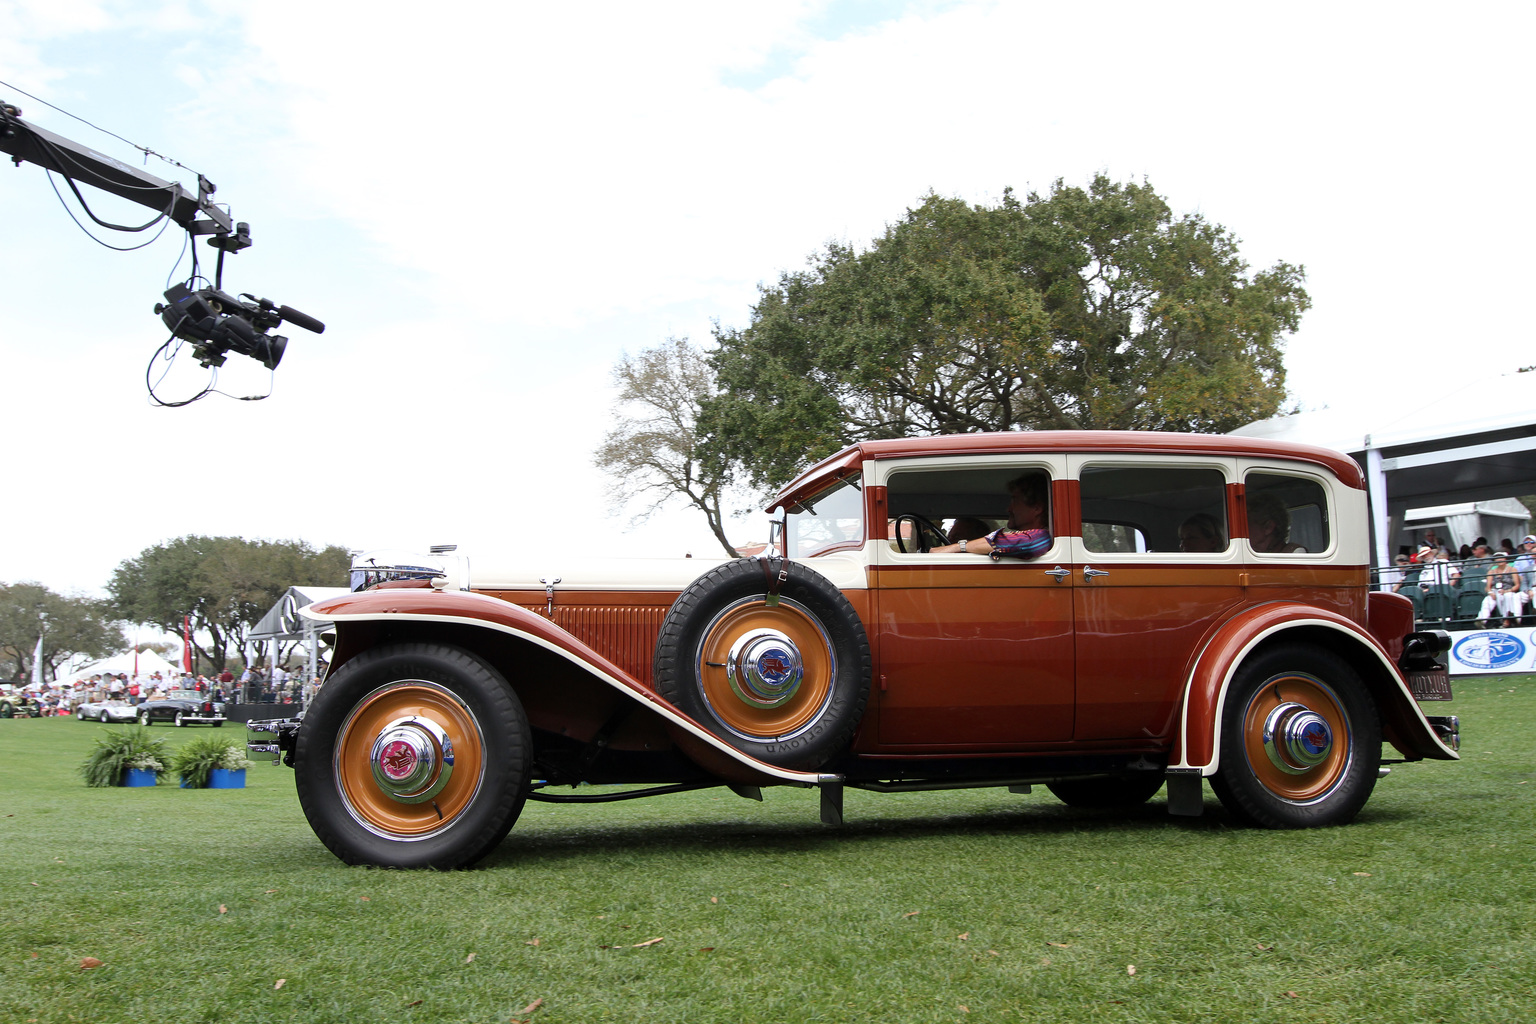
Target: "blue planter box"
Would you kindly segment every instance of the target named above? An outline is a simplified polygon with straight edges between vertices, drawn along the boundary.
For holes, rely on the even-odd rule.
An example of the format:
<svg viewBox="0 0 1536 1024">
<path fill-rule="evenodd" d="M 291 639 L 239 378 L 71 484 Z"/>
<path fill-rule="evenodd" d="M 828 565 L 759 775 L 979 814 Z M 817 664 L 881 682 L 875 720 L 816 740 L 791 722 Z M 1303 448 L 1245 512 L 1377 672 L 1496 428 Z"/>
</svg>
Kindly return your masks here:
<svg viewBox="0 0 1536 1024">
<path fill-rule="evenodd" d="M 236 789 L 245 787 L 246 770 L 211 769 L 208 788 Z"/>
<path fill-rule="evenodd" d="M 125 773 L 122 785 L 126 787 L 144 787 L 155 786 L 157 781 L 157 774 L 152 770 L 128 768 Z"/>
</svg>

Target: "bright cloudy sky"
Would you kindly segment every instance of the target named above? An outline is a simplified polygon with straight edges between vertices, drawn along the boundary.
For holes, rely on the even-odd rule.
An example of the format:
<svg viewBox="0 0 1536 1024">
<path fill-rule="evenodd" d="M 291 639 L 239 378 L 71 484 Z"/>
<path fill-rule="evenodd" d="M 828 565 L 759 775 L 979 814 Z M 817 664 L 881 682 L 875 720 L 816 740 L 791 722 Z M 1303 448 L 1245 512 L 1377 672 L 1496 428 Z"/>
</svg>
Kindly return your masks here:
<svg viewBox="0 0 1536 1024">
<path fill-rule="evenodd" d="M 1524 313 L 1536 267 L 1529 175 L 1531 5 L 932 2 L 801 0 L 566 4 L 478 3 L 0 0 L 0 79 L 205 173 L 256 241 L 228 262 L 224 284 L 311 312 L 330 326 L 322 337 L 294 329 L 270 399 L 246 403 L 215 396 L 180 410 L 147 403 L 144 369 L 165 336 L 152 312 L 182 245 L 174 231 L 139 253 L 112 253 L 85 238 L 61 209 L 42 169 L 0 165 L 0 272 L 6 481 L 0 577 L 96 593 L 120 561 L 159 541 L 190 533 L 296 538 L 368 549 L 456 542 L 470 552 L 526 545 L 633 554 L 716 551 L 697 513 L 678 510 L 637 529 L 614 514 L 590 454 L 610 422 L 610 368 L 617 357 L 679 334 L 706 341 L 712 321 L 744 325 L 757 288 L 834 238 L 862 245 L 930 190 L 979 202 L 1097 173 L 1147 180 L 1179 211 L 1198 211 L 1232 229 L 1252 266 L 1304 263 L 1315 305 L 1287 349 L 1292 395 L 1306 407 L 1345 406 L 1374 391 L 1422 395 L 1536 362 Z M 1 85 L 29 121 L 125 160 L 143 162 L 130 148 Z M 266 391 L 267 371 L 235 356 L 220 381 L 235 396 Z M 108 219 L 142 218 L 140 208 L 103 198 Z M 765 533 L 759 517 L 732 530 L 743 541 Z M 153 159 L 150 173 L 193 180 Z"/>
</svg>

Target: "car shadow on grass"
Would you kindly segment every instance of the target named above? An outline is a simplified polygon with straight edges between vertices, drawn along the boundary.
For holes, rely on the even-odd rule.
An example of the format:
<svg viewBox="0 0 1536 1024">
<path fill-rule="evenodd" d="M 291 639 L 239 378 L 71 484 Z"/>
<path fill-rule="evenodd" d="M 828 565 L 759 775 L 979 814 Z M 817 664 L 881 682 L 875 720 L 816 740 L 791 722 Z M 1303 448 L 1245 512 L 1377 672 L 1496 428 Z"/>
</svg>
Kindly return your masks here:
<svg viewBox="0 0 1536 1024">
<path fill-rule="evenodd" d="M 829 826 L 818 822 L 750 821 L 731 811 L 730 820 L 585 824 L 541 824 L 525 828 L 520 824 L 481 864 L 488 867 L 617 853 L 683 851 L 733 847 L 760 852 L 798 852 L 852 844 L 918 842 L 938 838 L 1050 838 L 1083 833 L 1141 836 L 1169 833 L 1211 833 L 1240 828 L 1217 803 L 1207 802 L 1204 816 L 1171 818 L 1163 801 L 1129 809 L 1089 810 L 1057 805 L 1021 805 L 1017 810 L 984 810 L 973 813 L 893 816 L 888 814 L 859 821 L 850 813 L 842 825 Z"/>
</svg>

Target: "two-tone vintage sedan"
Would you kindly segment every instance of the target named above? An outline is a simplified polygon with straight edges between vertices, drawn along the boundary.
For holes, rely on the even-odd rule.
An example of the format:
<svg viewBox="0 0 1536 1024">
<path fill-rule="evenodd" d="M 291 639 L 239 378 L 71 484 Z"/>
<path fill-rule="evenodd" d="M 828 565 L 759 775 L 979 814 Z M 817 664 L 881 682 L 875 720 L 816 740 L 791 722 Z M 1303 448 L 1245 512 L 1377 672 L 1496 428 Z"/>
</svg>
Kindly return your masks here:
<svg viewBox="0 0 1536 1024">
<path fill-rule="evenodd" d="M 1224 436 L 1107 432 L 1019 432 L 876 441 L 854 445 L 811 468 L 773 499 L 775 557 L 726 561 L 593 558 L 535 545 L 510 560 L 453 552 L 354 563 L 354 592 L 304 610 L 335 625 L 331 672 L 303 721 L 260 724 L 294 769 L 302 807 L 319 838 L 347 863 L 447 867 L 471 863 L 498 845 L 528 799 L 585 803 L 721 785 L 752 798 L 766 785 L 819 788 L 823 821 L 840 822 L 844 788 L 887 792 L 1043 785 L 1069 805 L 1136 806 L 1166 787 L 1169 813 L 1201 815 L 1206 781 L 1233 819 L 1274 829 L 1350 822 L 1391 763 L 1458 758 L 1455 717 L 1425 717 L 1418 701 L 1450 698 L 1443 633 L 1414 632 L 1412 606 L 1400 595 L 1369 591 L 1366 497 L 1361 469 L 1345 455 L 1321 448 Z M 572 792 L 577 783 L 628 786 L 618 792 Z"/>
<path fill-rule="evenodd" d="M 76 706 L 75 715 L 79 721 L 95 721 L 103 723 L 120 722 L 132 722 L 136 719 L 137 707 L 122 699 L 104 699 L 102 700 L 84 702 Z"/>
<path fill-rule="evenodd" d="M 144 702 L 134 708 L 139 724 L 146 727 L 158 721 L 169 722 L 179 727 L 195 724 L 208 724 L 219 728 L 226 720 L 223 711 L 223 704 L 212 700 L 206 695 L 194 690 L 173 690 L 163 698 Z"/>
</svg>

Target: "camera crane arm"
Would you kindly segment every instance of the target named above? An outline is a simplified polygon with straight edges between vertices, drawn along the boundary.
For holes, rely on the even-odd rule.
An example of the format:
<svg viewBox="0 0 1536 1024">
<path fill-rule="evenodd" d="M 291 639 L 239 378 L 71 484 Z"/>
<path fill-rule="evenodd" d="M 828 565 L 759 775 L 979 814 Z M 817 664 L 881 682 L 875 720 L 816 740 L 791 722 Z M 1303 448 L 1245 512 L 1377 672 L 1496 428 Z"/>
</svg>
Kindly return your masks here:
<svg viewBox="0 0 1536 1024">
<path fill-rule="evenodd" d="M 214 205 L 211 199 L 217 187 L 202 175 L 198 174 L 198 194 L 195 198 L 178 183 L 165 180 L 23 120 L 17 107 L 0 102 L 0 151 L 8 154 L 14 164 L 31 163 L 165 214 L 193 235 L 213 235 L 209 242 L 224 252 L 236 252 L 251 245 L 248 223 L 235 223 L 228 212 Z"/>
</svg>

